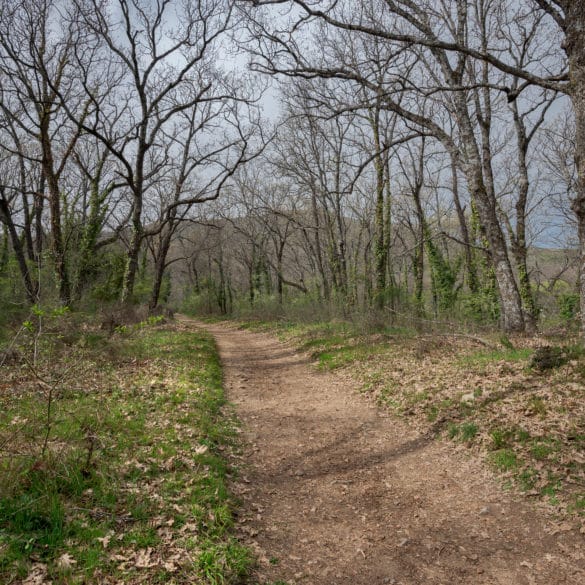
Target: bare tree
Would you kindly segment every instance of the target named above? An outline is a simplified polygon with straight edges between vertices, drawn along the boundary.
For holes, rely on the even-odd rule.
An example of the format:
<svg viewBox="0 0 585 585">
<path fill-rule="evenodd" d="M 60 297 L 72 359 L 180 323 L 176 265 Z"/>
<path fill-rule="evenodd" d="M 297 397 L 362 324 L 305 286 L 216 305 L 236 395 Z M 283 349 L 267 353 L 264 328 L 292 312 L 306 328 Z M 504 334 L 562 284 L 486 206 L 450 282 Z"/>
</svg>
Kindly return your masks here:
<svg viewBox="0 0 585 585">
<path fill-rule="evenodd" d="M 3 3 L 0 14 L 0 70 L 3 92 L 2 109 L 6 117 L 10 118 L 11 130 L 8 134 L 12 140 L 2 147 L 19 158 L 24 158 L 38 165 L 42 174 L 41 192 L 35 193 L 35 197 L 46 197 L 50 215 L 50 242 L 60 301 L 65 305 L 71 300 L 71 285 L 63 233 L 61 204 L 63 176 L 80 135 L 79 126 L 68 122 L 60 99 L 67 99 L 69 111 L 75 112 L 80 120 L 84 119 L 87 109 L 85 98 L 81 95 L 73 62 L 74 47 L 83 45 L 83 36 L 75 25 L 63 20 L 64 14 L 71 6 L 54 0 L 34 0 Z M 28 247 L 32 247 L 28 236 L 30 219 L 29 210 L 25 208 L 24 213 Z"/>
<path fill-rule="evenodd" d="M 476 41 L 461 17 L 467 10 L 470 2 L 458 2 L 454 5 L 441 4 L 446 10 L 447 22 L 452 25 L 434 30 L 432 25 L 438 9 L 436 3 L 404 0 L 371 1 L 356 11 L 346 2 L 308 2 L 304 0 L 292 0 L 286 3 L 267 0 L 258 0 L 242 4 L 266 5 L 278 3 L 296 7 L 299 11 L 290 13 L 295 24 L 290 30 L 293 36 L 282 35 L 266 26 L 261 17 L 254 16 L 255 30 L 264 40 L 255 51 L 257 67 L 264 71 L 311 76 L 321 75 L 357 79 L 338 64 L 327 66 L 324 61 L 308 63 L 298 51 L 300 39 L 299 32 L 316 20 L 332 28 L 408 46 L 419 46 L 437 55 L 441 53 L 448 59 L 449 66 L 453 61 L 465 62 L 465 57 L 456 58 L 457 54 L 482 62 L 504 73 L 508 78 L 520 80 L 513 88 L 508 84 L 498 88 L 512 101 L 528 88 L 535 85 L 545 89 L 566 93 L 570 98 L 575 116 L 576 136 L 575 158 L 578 171 L 577 192 L 572 206 L 577 218 L 580 245 L 582 317 L 585 326 L 585 41 L 582 32 L 585 28 L 585 6 L 581 0 L 528 0 L 516 3 L 501 1 L 494 6 L 505 24 L 512 25 L 508 32 L 514 34 L 524 26 L 524 20 L 536 12 L 546 15 L 534 31 L 542 54 L 520 64 L 506 59 L 506 43 L 496 42 L 486 45 Z M 462 88 L 455 78 L 448 90 L 458 93 Z M 513 315 L 509 326 L 515 328 L 521 325 L 518 315 Z M 490 231 L 490 246 L 497 242 L 499 235 Z M 500 282 L 500 290 L 515 296 L 512 289 L 506 291 L 506 283 Z M 504 265 L 500 254 L 496 253 L 495 267 Z M 459 30 L 457 34 L 448 33 Z"/>
<path fill-rule="evenodd" d="M 207 104 L 251 100 L 250 95 L 238 94 L 226 76 L 215 65 L 222 42 L 232 25 L 233 3 L 229 0 L 205 0 L 194 4 L 164 1 L 154 4 L 145 1 L 115 0 L 115 10 L 109 10 L 101 0 L 79 0 L 78 4 L 81 15 L 81 25 L 90 32 L 94 43 L 93 51 L 104 58 L 103 68 L 96 70 L 81 69 L 87 94 L 92 98 L 87 120 L 81 120 L 70 112 L 81 128 L 99 138 L 119 162 L 119 172 L 129 190 L 131 209 L 131 236 L 128 247 L 122 301 L 131 299 L 136 276 L 140 249 L 146 235 L 143 217 L 150 196 L 154 199 L 159 178 L 164 174 L 169 162 L 164 142 L 172 132 L 177 119 L 185 113 Z M 172 209 L 219 196 L 219 186 L 216 181 L 211 191 L 190 195 L 181 187 L 181 198 L 171 198 L 167 212 L 173 215 Z M 110 95 L 105 100 L 99 89 L 105 84 Z"/>
</svg>

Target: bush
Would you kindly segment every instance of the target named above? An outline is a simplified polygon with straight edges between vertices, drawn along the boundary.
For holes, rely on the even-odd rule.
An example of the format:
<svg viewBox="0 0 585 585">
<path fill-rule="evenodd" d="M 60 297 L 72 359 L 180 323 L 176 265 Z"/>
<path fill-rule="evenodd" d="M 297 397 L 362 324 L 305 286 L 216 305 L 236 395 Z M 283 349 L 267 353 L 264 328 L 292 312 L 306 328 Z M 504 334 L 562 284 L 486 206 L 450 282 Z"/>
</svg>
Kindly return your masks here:
<svg viewBox="0 0 585 585">
<path fill-rule="evenodd" d="M 562 319 L 567 322 L 574 320 L 578 316 L 580 302 L 579 295 L 574 293 L 565 294 L 559 295 L 557 301 L 559 309 L 559 314 Z"/>
</svg>

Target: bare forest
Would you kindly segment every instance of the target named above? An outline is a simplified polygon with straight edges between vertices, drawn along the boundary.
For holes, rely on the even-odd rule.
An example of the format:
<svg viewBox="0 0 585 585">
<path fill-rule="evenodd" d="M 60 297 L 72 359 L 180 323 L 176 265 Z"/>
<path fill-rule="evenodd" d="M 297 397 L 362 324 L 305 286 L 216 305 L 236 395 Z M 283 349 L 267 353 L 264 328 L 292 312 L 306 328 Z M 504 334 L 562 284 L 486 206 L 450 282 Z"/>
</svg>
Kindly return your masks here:
<svg viewBox="0 0 585 585">
<path fill-rule="evenodd" d="M 579 0 L 0 0 L 0 582 L 18 585 L 71 584 L 338 585 L 585 584 L 585 70 L 585 1 Z"/>
<path fill-rule="evenodd" d="M 542 325 L 578 322 L 585 284 L 585 263 L 584 108 L 584 14 L 581 2 L 536 0 L 402 1 L 261 1 L 141 2 L 137 0 L 3 1 L 0 28 L 0 203 L 2 234 L 0 265 L 3 320 L 43 302 L 96 308 L 113 303 L 147 303 L 152 311 L 162 304 L 223 313 L 264 309 L 272 314 L 291 308 L 340 312 L 376 312 L 382 320 L 455 321 L 484 324 L 508 332 L 532 332 Z"/>
</svg>

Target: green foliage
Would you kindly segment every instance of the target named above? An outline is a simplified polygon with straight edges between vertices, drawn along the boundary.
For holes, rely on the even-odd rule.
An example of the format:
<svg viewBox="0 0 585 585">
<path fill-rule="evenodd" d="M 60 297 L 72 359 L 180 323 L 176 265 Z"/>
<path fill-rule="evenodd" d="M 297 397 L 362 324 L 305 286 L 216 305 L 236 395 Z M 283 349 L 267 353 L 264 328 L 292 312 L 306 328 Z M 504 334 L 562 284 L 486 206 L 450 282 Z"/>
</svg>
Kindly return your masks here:
<svg viewBox="0 0 585 585">
<path fill-rule="evenodd" d="M 500 342 L 502 346 L 508 350 L 514 351 L 513 350 L 515 349 L 514 345 L 506 335 L 502 334 L 499 339 Z"/>
<path fill-rule="evenodd" d="M 452 263 L 445 256 L 442 251 L 433 238 L 428 225 L 425 225 L 425 245 L 431 270 L 431 275 L 433 287 L 433 296 L 435 300 L 438 311 L 442 312 L 453 308 L 457 299 L 459 288 L 457 285 L 457 279 L 462 263 L 461 257 Z"/>
<path fill-rule="evenodd" d="M 122 252 L 112 252 L 102 255 L 99 265 L 96 265 L 96 272 L 100 277 L 93 286 L 90 294 L 94 299 L 104 302 L 112 302 L 119 299 L 122 290 L 126 258 Z"/>
<path fill-rule="evenodd" d="M 514 437 L 514 431 L 510 429 L 493 429 L 490 434 L 492 441 L 492 449 L 499 450 L 505 448 L 509 446 Z"/>
<path fill-rule="evenodd" d="M 209 335 L 160 328 L 161 317 L 152 317 L 127 330 L 127 337 L 110 340 L 102 335 L 98 344 L 72 345 L 72 354 L 57 353 L 55 343 L 40 346 L 38 371 L 44 372 L 57 358 L 76 365 L 71 380 L 63 378 L 53 405 L 52 436 L 45 457 L 38 455 L 44 434 L 42 393 L 17 392 L 0 413 L 0 443 L 11 446 L 11 433 L 18 432 L 19 453 L 0 454 L 0 581 L 12 582 L 26 577 L 32 558 L 47 565 L 47 578 L 58 584 L 101 581 L 106 575 L 115 575 L 117 580 L 132 580 L 132 563 L 123 575 L 110 559 L 117 548 L 146 554 L 162 542 L 154 520 L 162 518 L 174 531 L 174 546 L 188 548 L 194 563 L 176 568 L 172 577 L 226 585 L 240 581 L 249 571 L 252 555 L 231 537 L 234 504 L 227 486 L 228 476 L 234 473 L 222 454 L 233 445 L 236 434 L 235 422 L 223 395 L 221 367 L 213 340 Z M 38 319 L 71 319 L 68 313 L 36 306 L 31 321 L 34 330 Z M 60 561 L 65 553 L 73 562 L 64 568 Z M 140 367 L 127 368 L 132 361 L 140 360 Z M 64 361 L 53 364 L 56 369 L 66 367 Z M 96 373 L 86 379 L 85 368 Z"/>
<path fill-rule="evenodd" d="M 180 308 L 182 312 L 193 315 L 223 315 L 228 314 L 232 307 L 231 296 L 228 283 L 219 279 L 212 277 L 208 277 L 201 280 L 198 291 L 197 289 L 187 293 L 184 297 Z"/>
<path fill-rule="evenodd" d="M 527 468 L 522 470 L 518 476 L 518 482 L 521 490 L 528 491 L 534 489 L 538 479 L 538 473 L 535 469 L 531 468 Z"/>
<path fill-rule="evenodd" d="M 579 309 L 580 298 L 578 294 L 570 293 L 559 295 L 557 299 L 560 317 L 566 322 L 570 322 L 576 319 Z"/>
<path fill-rule="evenodd" d="M 463 356 L 457 360 L 461 365 L 468 366 L 484 366 L 490 363 L 502 361 L 507 361 L 514 362 L 526 360 L 531 356 L 532 350 L 528 348 L 509 349 L 505 349 L 486 350 L 482 350 L 475 353 Z"/>
<path fill-rule="evenodd" d="M 408 301 L 408 292 L 405 286 L 401 286 L 396 284 L 387 284 L 383 290 L 375 292 L 374 305 L 380 307 L 393 307 L 397 305 L 406 305 Z"/>
<path fill-rule="evenodd" d="M 499 300 L 491 288 L 481 288 L 478 292 L 461 295 L 461 307 L 463 315 L 467 318 L 477 323 L 484 324 L 489 324 L 496 325 L 500 316 L 500 311 Z"/>
<path fill-rule="evenodd" d="M 447 430 L 450 439 L 458 439 L 464 442 L 472 442 L 479 432 L 479 428 L 477 424 L 473 422 L 465 422 L 459 425 L 455 423 L 450 423 Z"/>
<path fill-rule="evenodd" d="M 493 463 L 496 468 L 502 471 L 510 471 L 514 469 L 518 466 L 518 461 L 516 453 L 511 449 L 507 448 L 497 450 L 493 453 L 491 458 Z"/>
<path fill-rule="evenodd" d="M 11 255 L 0 272 L 0 343 L 6 342 L 10 335 L 10 326 L 15 323 L 21 321 L 25 316 L 28 311 L 28 307 L 24 300 L 25 296 L 24 289 L 15 259 Z"/>
<path fill-rule="evenodd" d="M 468 319 L 480 324 L 497 324 L 500 316 L 500 303 L 494 271 L 485 253 L 472 249 L 472 266 L 468 267 L 469 292 L 461 298 L 461 307 L 463 315 Z M 472 201 L 471 210 L 471 230 L 472 239 L 486 248 L 488 247 L 483 234 L 478 212 L 474 203 Z"/>
<path fill-rule="evenodd" d="M 231 538 L 226 542 L 217 543 L 209 540 L 202 543 L 202 549 L 198 557 L 198 568 L 205 579 L 210 585 L 224 585 L 241 582 L 242 578 L 247 576 L 252 565 L 253 560 L 249 550 L 244 546 L 239 544 L 235 539 Z"/>
</svg>

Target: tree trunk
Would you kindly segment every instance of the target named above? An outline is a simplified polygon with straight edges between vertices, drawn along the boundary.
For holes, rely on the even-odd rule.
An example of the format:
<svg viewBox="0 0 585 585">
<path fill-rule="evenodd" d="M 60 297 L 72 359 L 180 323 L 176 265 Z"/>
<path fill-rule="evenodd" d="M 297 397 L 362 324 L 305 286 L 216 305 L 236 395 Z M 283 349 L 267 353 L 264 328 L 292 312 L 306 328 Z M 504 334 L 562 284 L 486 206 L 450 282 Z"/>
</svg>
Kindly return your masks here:
<svg viewBox="0 0 585 585">
<path fill-rule="evenodd" d="M 164 275 L 167 265 L 166 260 L 170 246 L 172 234 L 172 230 L 170 228 L 167 232 L 163 234 L 157 256 L 155 262 L 155 268 L 154 279 L 149 302 L 149 311 L 152 312 L 157 308 L 159 302 L 161 289 Z"/>
<path fill-rule="evenodd" d="M 132 233 L 130 245 L 127 254 L 127 259 L 121 298 L 121 302 L 125 304 L 131 302 L 134 290 L 135 282 L 139 264 L 138 259 L 144 235 L 144 231 L 142 223 L 142 218 L 144 190 L 144 170 L 145 160 L 148 148 L 146 137 L 147 127 L 148 121 L 144 113 L 145 110 L 144 99 L 142 99 L 143 119 L 138 132 L 139 137 L 135 167 L 135 179 L 132 186 L 132 191 L 133 203 L 131 225 L 132 223 Z"/>
<path fill-rule="evenodd" d="M 315 237 L 315 247 L 317 264 L 321 278 L 323 290 L 323 297 L 326 302 L 330 300 L 330 286 L 328 277 L 325 271 L 323 255 L 323 250 L 321 241 L 320 224 L 320 217 L 317 202 L 317 198 L 314 188 L 311 191 L 311 207 L 313 218 Z"/>
<path fill-rule="evenodd" d="M 163 278 L 165 269 L 164 262 L 161 262 L 161 257 L 159 256 L 155 264 L 155 271 L 154 280 L 149 301 L 149 311 L 150 313 L 154 312 L 158 305 Z"/>
<path fill-rule="evenodd" d="M 392 206 L 392 195 L 390 179 L 390 157 L 386 154 L 384 163 L 385 171 L 385 208 L 384 212 L 385 220 L 384 219 L 385 240 L 386 252 L 385 250 L 386 264 L 387 286 L 389 286 L 391 294 L 389 296 L 390 309 L 394 312 L 396 309 L 396 283 L 395 279 L 392 253 L 391 246 L 392 234 L 392 215 L 393 211 Z"/>
<path fill-rule="evenodd" d="M 139 262 L 139 256 L 143 238 L 142 213 L 142 207 L 143 206 L 141 181 L 139 185 L 135 186 L 133 195 L 132 232 L 131 239 L 127 255 L 121 298 L 121 303 L 130 303 L 132 299 Z"/>
<path fill-rule="evenodd" d="M 475 170 L 470 177 L 470 190 L 477 207 L 479 217 L 489 245 L 490 254 L 498 287 L 500 302 L 502 329 L 506 332 L 523 332 L 525 328 L 521 299 L 507 251 L 506 242 L 498 220 L 494 204 L 488 200 L 483 183 L 480 171 Z"/>
<path fill-rule="evenodd" d="M 577 218 L 579 245 L 579 280 L 581 316 L 581 324 L 583 333 L 585 336 L 585 33 L 585 4 L 580 0 L 575 0 L 566 3 L 566 36 L 565 49 L 569 59 L 570 85 L 570 94 L 572 101 L 575 115 L 576 129 L 575 145 L 576 149 L 575 161 L 578 175 L 575 198 L 571 206 Z"/>
<path fill-rule="evenodd" d="M 107 209 L 104 206 L 106 198 L 111 191 L 111 187 L 107 187 L 102 191 L 100 189 L 101 175 L 105 159 L 101 158 L 96 173 L 90 180 L 89 184 L 90 188 L 89 201 L 85 206 L 82 233 L 79 245 L 79 258 L 73 281 L 73 296 L 76 300 L 80 299 L 83 291 L 86 286 L 95 267 L 91 264 L 96 253 L 97 243 L 103 226 Z"/>
<path fill-rule="evenodd" d="M 375 152 L 374 164 L 376 179 L 375 231 L 374 253 L 375 259 L 376 291 L 375 289 L 375 303 L 378 308 L 382 308 L 384 304 L 384 295 L 386 287 L 386 278 L 387 248 L 385 234 L 385 177 L 384 162 L 382 157 L 381 148 L 379 120 L 380 114 L 379 106 L 377 106 L 372 113 L 369 119 L 373 134 Z"/>
<path fill-rule="evenodd" d="M 7 229 L 3 224 L 2 237 L 2 246 L 0 254 L 0 277 L 4 273 L 9 261 L 9 235 Z"/>
<path fill-rule="evenodd" d="M 277 250 L 277 288 L 278 302 L 281 307 L 283 304 L 283 284 L 284 280 L 283 275 L 283 264 L 284 248 L 285 242 L 281 242 L 281 243 Z"/>
<path fill-rule="evenodd" d="M 71 291 L 61 224 L 61 196 L 58 178 L 55 174 L 48 115 L 41 120 L 40 128 L 42 151 L 42 171 L 48 187 L 51 234 L 51 249 L 57 282 L 59 298 L 62 305 L 69 305 L 71 298 Z"/>
<path fill-rule="evenodd" d="M 248 266 L 249 297 L 250 308 L 254 306 L 255 298 L 255 283 L 254 274 L 256 262 L 256 246 L 254 242 L 252 245 L 252 254 L 250 262 Z"/>
<path fill-rule="evenodd" d="M 20 185 L 22 192 L 23 217 L 24 221 L 23 232 L 23 237 L 26 244 L 26 253 L 30 261 L 35 261 L 35 256 L 32 232 L 32 222 L 34 210 L 31 208 L 27 192 L 27 176 L 24 159 L 23 157 L 19 157 Z"/>
<path fill-rule="evenodd" d="M 44 244 L 43 218 L 44 202 L 44 197 L 43 197 L 45 186 L 44 175 L 39 182 L 38 193 L 34 196 L 33 211 L 34 225 L 35 229 L 34 254 L 37 264 L 40 264 L 42 256 Z"/>
<path fill-rule="evenodd" d="M 161 288 L 165 271 L 167 267 L 167 259 L 173 236 L 177 227 L 176 212 L 176 208 L 173 208 L 169 213 L 166 219 L 166 224 L 162 231 L 160 239 L 159 247 L 155 262 L 155 269 L 154 280 L 149 303 L 149 310 L 152 311 L 158 306 Z"/>
<path fill-rule="evenodd" d="M 455 159 L 451 156 L 452 189 L 453 197 L 460 228 L 462 241 L 464 245 L 465 267 L 467 274 L 467 284 L 471 294 L 475 294 L 479 291 L 479 286 L 475 256 L 475 251 L 473 249 L 466 217 L 459 195 L 459 182 L 457 174 L 457 168 Z"/>
<path fill-rule="evenodd" d="M 27 298 L 31 305 L 37 302 L 37 298 L 38 288 L 37 283 L 33 281 L 27 263 L 24 249 L 11 216 L 9 208 L 7 203 L 3 196 L 0 199 L 0 210 L 4 224 L 7 228 L 23 281 Z"/>
<path fill-rule="evenodd" d="M 524 332 L 525 326 L 521 299 L 508 254 L 506 241 L 497 214 L 495 195 L 492 190 L 488 191 L 484 182 L 484 162 L 478 148 L 472 123 L 469 117 L 465 95 L 456 95 L 458 123 L 463 145 L 462 169 L 465 174 L 472 200 L 475 204 L 489 247 L 500 299 L 501 327 L 506 332 Z"/>
<path fill-rule="evenodd" d="M 530 182 L 528 169 L 527 154 L 529 143 L 525 127 L 520 117 L 516 100 L 514 101 L 512 107 L 517 137 L 518 159 L 518 193 L 515 207 L 516 211 L 516 224 L 515 233 L 510 233 L 512 250 L 518 274 L 519 290 L 523 304 L 527 331 L 531 333 L 536 332 L 537 318 L 537 309 L 531 284 L 527 263 L 526 225 L 526 217 Z"/>
<path fill-rule="evenodd" d="M 417 219 L 416 241 L 413 262 L 413 273 L 415 281 L 414 286 L 414 292 L 417 315 L 420 318 L 424 313 L 424 299 L 423 295 L 424 277 L 424 258 L 425 236 L 425 228 L 424 230 L 425 220 L 424 213 L 420 199 L 420 188 L 415 188 L 413 192 Z"/>
<path fill-rule="evenodd" d="M 127 255 L 121 299 L 121 303 L 131 303 L 139 262 L 139 256 L 142 240 L 142 229 L 141 220 L 133 221 L 131 240 Z"/>
</svg>

